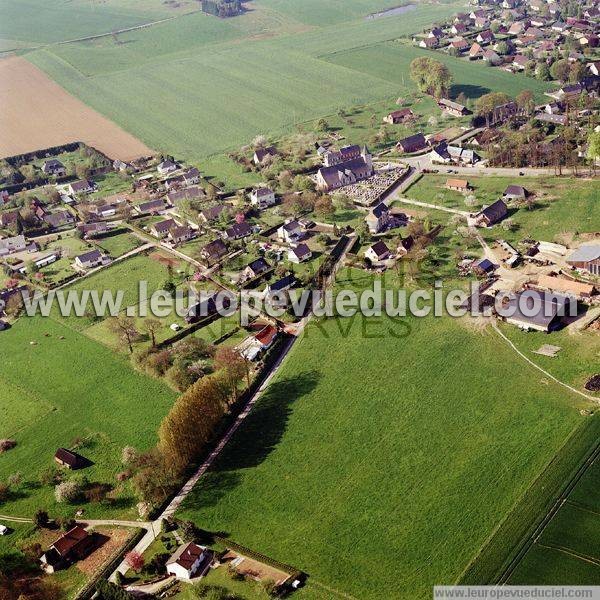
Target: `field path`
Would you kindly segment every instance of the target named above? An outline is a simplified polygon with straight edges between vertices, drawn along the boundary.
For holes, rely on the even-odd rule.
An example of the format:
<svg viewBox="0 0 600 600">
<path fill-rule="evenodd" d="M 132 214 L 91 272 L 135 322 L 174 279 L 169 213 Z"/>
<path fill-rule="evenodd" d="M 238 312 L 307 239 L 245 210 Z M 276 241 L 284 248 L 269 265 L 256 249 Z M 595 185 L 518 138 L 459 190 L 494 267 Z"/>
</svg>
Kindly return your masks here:
<svg viewBox="0 0 600 600">
<path fill-rule="evenodd" d="M 512 349 L 527 362 L 536 369 L 543 373 L 547 377 L 558 384 L 572 392 L 596 403 L 596 404 L 600 404 L 600 398 L 594 397 L 571 386 L 563 382 L 538 365 L 517 348 L 515 344 L 503 333 L 500 330 L 496 323 L 493 323 L 492 326 L 498 335 L 503 338 Z"/>
<path fill-rule="evenodd" d="M 151 156 L 155 152 L 139 140 L 70 94 L 30 62 L 18 56 L 0 59 L 0 107 L 0 132 L 0 156 L 5 157 L 74 142 L 83 142 L 95 148 L 110 158 L 128 161 L 141 157 Z"/>
</svg>

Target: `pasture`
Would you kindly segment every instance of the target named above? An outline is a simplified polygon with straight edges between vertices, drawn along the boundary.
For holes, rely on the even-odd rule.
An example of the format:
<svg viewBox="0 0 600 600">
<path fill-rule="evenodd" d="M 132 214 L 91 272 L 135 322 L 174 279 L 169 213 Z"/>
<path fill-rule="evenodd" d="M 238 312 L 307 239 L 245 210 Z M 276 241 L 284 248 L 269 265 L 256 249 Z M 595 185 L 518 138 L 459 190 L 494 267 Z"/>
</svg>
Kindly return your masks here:
<svg viewBox="0 0 600 600">
<path fill-rule="evenodd" d="M 8 500 L 2 504 L 2 513 L 29 517 L 39 508 L 47 509 L 52 515 L 73 515 L 73 506 L 58 504 L 54 501 L 53 487 L 39 484 L 39 474 L 53 463 L 54 452 L 59 446 L 71 447 L 76 438 L 80 438 L 80 452 L 95 464 L 83 472 L 91 482 L 109 483 L 116 486 L 107 504 L 89 503 L 86 507 L 86 515 L 133 516 L 133 499 L 128 484 L 117 484 L 115 475 L 121 469 L 120 458 L 122 447 L 128 444 L 147 449 L 154 443 L 158 425 L 175 398 L 175 394 L 160 382 L 133 371 L 127 359 L 72 329 L 49 318 L 25 317 L 2 335 L 3 360 L 0 366 L 0 414 L 9 416 L 8 421 L 3 421 L 1 434 L 17 440 L 17 447 L 2 455 L 0 463 L 0 482 L 18 471 L 23 475 L 23 483 L 12 489 Z"/>
<path fill-rule="evenodd" d="M 390 100 L 415 91 L 408 72 L 410 61 L 424 52 L 404 43 L 393 42 L 459 10 L 458 4 L 420 5 L 409 14 L 377 19 L 365 19 L 366 12 L 389 6 L 388 2 L 357 1 L 328 3 L 321 10 L 341 11 L 340 16 L 322 16 L 318 26 L 304 23 L 298 12 L 316 15 L 303 3 L 273 1 L 237 19 L 221 21 L 194 14 L 149 28 L 99 40 L 49 47 L 26 54 L 29 59 L 70 92 L 158 151 L 173 153 L 203 165 L 201 160 L 247 144 L 259 133 L 277 137 L 344 109 Z M 462 92 L 473 99 L 488 91 L 502 89 L 513 95 L 528 87 L 540 94 L 547 84 L 438 54 L 434 56 L 448 64 L 456 77 L 455 94 Z M 260 25 L 256 13 L 267 16 L 266 26 Z"/>
<path fill-rule="evenodd" d="M 586 403 L 541 378 L 490 330 L 475 330 L 466 322 L 443 318 L 357 319 L 327 319 L 311 324 L 261 401 L 226 448 L 225 453 L 184 504 L 179 516 L 193 519 L 203 527 L 226 532 L 234 540 L 308 572 L 310 590 L 334 589 L 333 595 L 348 594 L 358 598 L 429 598 L 433 583 L 452 583 L 568 435 L 583 420 L 576 409 Z M 339 285 L 365 288 L 370 278 L 353 272 L 351 280 L 340 279 Z"/>
</svg>

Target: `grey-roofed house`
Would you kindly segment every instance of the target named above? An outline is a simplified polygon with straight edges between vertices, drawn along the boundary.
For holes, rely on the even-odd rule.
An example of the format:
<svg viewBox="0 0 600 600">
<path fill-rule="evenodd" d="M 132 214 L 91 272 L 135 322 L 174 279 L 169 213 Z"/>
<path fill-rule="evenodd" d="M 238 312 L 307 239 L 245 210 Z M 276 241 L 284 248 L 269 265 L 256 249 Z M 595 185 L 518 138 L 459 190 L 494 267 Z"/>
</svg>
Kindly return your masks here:
<svg viewBox="0 0 600 600">
<path fill-rule="evenodd" d="M 248 236 L 252 234 L 252 227 L 245 221 L 241 223 L 236 223 L 230 227 L 225 231 L 225 236 L 227 239 L 234 240 L 241 239 Z"/>
<path fill-rule="evenodd" d="M 276 201 L 275 194 L 269 187 L 262 186 L 253 190 L 250 195 L 251 204 L 262 210 L 271 206 L 275 205 Z"/>
<path fill-rule="evenodd" d="M 267 261 L 263 257 L 259 257 L 253 261 L 248 264 L 243 270 L 241 274 L 240 279 L 243 281 L 251 280 L 267 272 L 271 267 Z"/>
<path fill-rule="evenodd" d="M 386 260 L 390 257 L 391 253 L 384 241 L 380 240 L 374 244 L 369 247 L 365 253 L 365 257 L 374 262 L 378 262 Z"/>
<path fill-rule="evenodd" d="M 140 204 L 135 207 L 137 211 L 141 214 L 152 214 L 157 215 L 167 209 L 167 205 L 164 199 L 157 199 L 151 201 L 145 202 Z"/>
<path fill-rule="evenodd" d="M 276 156 L 277 156 L 277 150 L 273 145 L 268 147 L 260 148 L 256 149 L 253 156 L 253 160 L 256 165 L 262 165 L 266 161 Z"/>
<path fill-rule="evenodd" d="M 310 259 L 312 257 L 312 253 L 310 249 L 307 244 L 301 243 L 296 246 L 289 249 L 288 252 L 288 259 L 290 262 L 298 264 L 305 261 Z"/>
<path fill-rule="evenodd" d="M 109 258 L 101 252 L 96 249 L 89 252 L 80 255 L 75 258 L 75 265 L 80 268 L 86 270 L 102 266 L 108 262 L 110 262 Z"/>
<path fill-rule="evenodd" d="M 183 243 L 192 239 L 196 236 L 195 230 L 190 227 L 186 225 L 182 225 L 170 229 L 168 235 L 168 239 L 171 244 L 175 245 Z"/>
<path fill-rule="evenodd" d="M 524 200 L 529 196 L 529 192 L 522 186 L 511 184 L 506 189 L 503 194 L 503 199 L 514 200 Z"/>
<path fill-rule="evenodd" d="M 525 330 L 535 330 L 547 333 L 558 328 L 563 317 L 571 315 L 571 308 L 576 308 L 576 301 L 570 297 L 559 294 L 552 294 L 544 291 L 528 290 L 513 295 L 507 304 L 497 308 L 498 313 L 506 322 L 517 326 Z"/>
<path fill-rule="evenodd" d="M 227 211 L 227 206 L 223 204 L 217 204 L 213 206 L 203 210 L 199 213 L 199 217 L 201 221 L 205 223 L 209 223 L 216 220 L 220 218 L 221 214 Z"/>
<path fill-rule="evenodd" d="M 174 228 L 178 225 L 175 220 L 171 219 L 167 219 L 154 224 L 150 228 L 151 233 L 157 237 L 162 238 L 167 236 L 170 230 Z"/>
<path fill-rule="evenodd" d="M 443 142 L 432 149 L 430 156 L 432 162 L 472 165 L 479 161 L 480 159 L 479 155 L 473 150 L 447 144 L 446 142 Z"/>
<path fill-rule="evenodd" d="M 391 217 L 390 208 L 383 202 L 376 206 L 366 215 L 365 219 L 369 229 L 370 233 L 376 234 L 385 230 L 390 222 Z"/>
<path fill-rule="evenodd" d="M 281 240 L 289 243 L 293 243 L 298 241 L 302 237 L 303 233 L 303 228 L 300 223 L 296 220 L 289 220 L 279 227 L 277 231 L 277 237 Z"/>
<path fill-rule="evenodd" d="M 67 186 L 68 192 L 72 195 L 84 194 L 88 194 L 94 192 L 97 187 L 95 183 L 90 180 L 83 179 L 71 183 Z"/>
<path fill-rule="evenodd" d="M 42 171 L 44 174 L 59 177 L 65 176 L 67 171 L 65 165 L 60 161 L 56 159 L 49 159 L 44 162 L 42 166 Z"/>
<path fill-rule="evenodd" d="M 74 216 L 68 211 L 63 210 L 44 215 L 43 219 L 51 228 L 57 229 L 64 226 L 73 224 L 76 220 Z"/>
<path fill-rule="evenodd" d="M 201 258 L 206 261 L 210 266 L 228 254 L 228 250 L 227 246 L 224 241 L 220 239 L 216 239 L 203 247 L 200 253 Z"/>
<path fill-rule="evenodd" d="M 592 274 L 600 276 L 600 244 L 587 244 L 581 246 L 570 255 L 566 260 L 567 264 L 577 269 L 581 269 L 587 271 Z"/>
</svg>

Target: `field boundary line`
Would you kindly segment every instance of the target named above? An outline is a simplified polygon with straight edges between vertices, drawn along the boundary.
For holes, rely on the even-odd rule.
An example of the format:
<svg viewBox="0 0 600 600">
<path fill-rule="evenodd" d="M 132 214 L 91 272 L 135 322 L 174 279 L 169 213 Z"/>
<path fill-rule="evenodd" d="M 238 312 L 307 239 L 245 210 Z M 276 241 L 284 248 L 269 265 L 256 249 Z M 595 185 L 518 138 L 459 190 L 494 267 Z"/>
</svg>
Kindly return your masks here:
<svg viewBox="0 0 600 600">
<path fill-rule="evenodd" d="M 309 586 L 314 585 L 331 593 L 340 597 L 345 598 L 349 600 L 359 600 L 351 595 L 336 589 L 328 586 L 314 579 L 310 578 L 309 580 Z"/>
<path fill-rule="evenodd" d="M 564 387 L 572 392 L 581 396 L 598 404 L 600 404 L 600 398 L 595 397 L 590 395 L 575 388 L 568 384 L 561 381 L 553 375 L 541 367 L 519 350 L 516 346 L 505 334 L 501 332 L 496 323 L 492 323 L 492 328 L 503 338 L 516 353 L 532 366 L 554 381 L 556 383 Z"/>
<path fill-rule="evenodd" d="M 574 557 L 585 562 L 599 566 L 600 566 L 600 559 L 583 554 L 564 546 L 560 546 L 552 544 L 544 544 L 536 541 L 536 545 L 544 548 L 553 549 L 563 553 Z"/>
<path fill-rule="evenodd" d="M 573 501 L 569 499 L 568 498 L 565 502 L 565 503 L 577 508 L 581 510 L 600 517 L 600 512 L 591 509 L 579 503 Z"/>
</svg>

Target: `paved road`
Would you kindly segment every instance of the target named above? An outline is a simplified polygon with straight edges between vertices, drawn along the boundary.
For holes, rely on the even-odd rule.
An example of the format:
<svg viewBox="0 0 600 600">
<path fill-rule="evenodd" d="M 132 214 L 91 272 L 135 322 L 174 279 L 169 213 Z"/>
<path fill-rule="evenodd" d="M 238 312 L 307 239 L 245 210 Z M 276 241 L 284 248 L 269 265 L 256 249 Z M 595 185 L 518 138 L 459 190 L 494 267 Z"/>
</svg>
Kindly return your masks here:
<svg viewBox="0 0 600 600">
<path fill-rule="evenodd" d="M 402 161 L 420 170 L 425 169 L 438 169 L 441 174 L 446 174 L 451 175 L 448 170 L 456 171 L 462 175 L 493 175 L 518 178 L 520 173 L 524 173 L 525 176 L 532 177 L 555 175 L 554 169 L 542 168 L 508 168 L 481 166 L 463 167 L 451 165 L 442 165 L 431 162 L 430 154 L 413 157 L 403 157 Z"/>
</svg>

